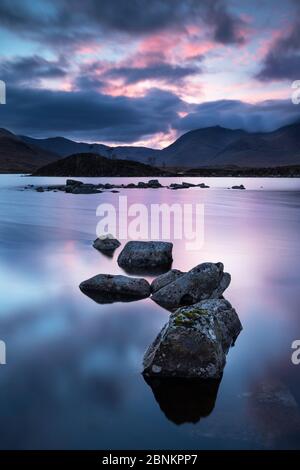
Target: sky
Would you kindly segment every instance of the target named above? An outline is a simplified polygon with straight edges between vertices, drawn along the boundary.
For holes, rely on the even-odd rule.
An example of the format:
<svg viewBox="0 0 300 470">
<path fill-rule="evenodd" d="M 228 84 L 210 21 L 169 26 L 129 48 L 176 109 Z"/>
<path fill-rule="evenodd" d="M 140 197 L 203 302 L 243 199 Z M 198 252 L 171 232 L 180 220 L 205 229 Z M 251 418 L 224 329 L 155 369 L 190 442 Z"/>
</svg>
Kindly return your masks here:
<svg viewBox="0 0 300 470">
<path fill-rule="evenodd" d="M 78 141 L 99 142 L 114 145 L 143 145 L 158 148 L 167 146 L 183 133 L 196 128 L 219 125 L 233 129 L 241 128 L 251 132 L 272 130 L 300 119 L 300 107 L 291 102 L 292 82 L 300 79 L 300 0 L 30 0 L 0 0 L 0 79 L 6 83 L 6 104 L 0 106 L 0 126 L 17 133 L 40 138 L 58 136 L 64 136 Z"/>
</svg>

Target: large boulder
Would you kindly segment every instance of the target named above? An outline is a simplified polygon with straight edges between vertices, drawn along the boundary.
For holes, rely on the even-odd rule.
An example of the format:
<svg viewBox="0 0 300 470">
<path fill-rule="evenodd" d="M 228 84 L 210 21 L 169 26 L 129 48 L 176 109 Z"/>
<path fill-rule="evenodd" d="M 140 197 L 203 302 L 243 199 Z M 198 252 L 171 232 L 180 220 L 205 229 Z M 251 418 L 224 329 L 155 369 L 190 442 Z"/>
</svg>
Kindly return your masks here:
<svg viewBox="0 0 300 470">
<path fill-rule="evenodd" d="M 162 274 L 154 279 L 151 284 L 151 291 L 152 293 L 156 292 L 167 285 L 173 282 L 180 277 L 186 273 L 179 271 L 181 270 L 173 269 L 167 272 L 163 274 Z"/>
<path fill-rule="evenodd" d="M 121 275 L 99 274 L 81 283 L 79 287 L 82 292 L 90 297 L 98 303 L 111 303 L 120 301 L 125 302 L 147 298 L 150 294 L 150 285 L 145 279 L 128 277 Z"/>
<path fill-rule="evenodd" d="M 237 314 L 228 301 L 224 299 L 208 299 L 200 302 L 192 306 L 181 308 L 174 312 L 153 343 L 145 353 L 143 364 L 145 374 L 149 376 L 185 378 L 217 379 L 221 377 L 226 361 L 226 355 L 231 345 L 233 345 L 242 328 L 240 321 Z"/>
<path fill-rule="evenodd" d="M 93 247 L 99 251 L 107 255 L 112 256 L 114 252 L 121 244 L 118 240 L 111 235 L 104 235 L 106 236 L 101 236 L 96 239 L 93 243 Z"/>
<path fill-rule="evenodd" d="M 183 275 L 177 277 L 174 281 L 169 283 L 153 293 L 151 298 L 159 305 L 169 310 L 173 310 L 182 306 L 191 305 L 203 300 L 211 298 L 219 298 L 228 286 L 230 283 L 231 278 L 229 274 L 223 272 L 224 267 L 222 263 L 202 263 Z"/>
<path fill-rule="evenodd" d="M 129 272 L 149 271 L 150 272 L 157 269 L 163 271 L 168 271 L 173 261 L 172 256 L 172 252 L 173 244 L 169 242 L 151 241 L 129 241 L 121 252 L 118 258 L 118 265 Z"/>
<path fill-rule="evenodd" d="M 151 188 L 161 188 L 162 186 L 158 180 L 156 179 L 152 180 L 149 180 L 147 184 L 148 187 Z"/>
<path fill-rule="evenodd" d="M 92 194 L 101 193 L 101 190 L 98 189 L 96 185 L 90 184 L 79 184 L 75 185 L 70 185 L 66 186 L 66 192 L 68 192 L 74 194 Z"/>
<path fill-rule="evenodd" d="M 84 183 L 78 180 L 68 179 L 66 181 L 66 186 L 76 186 L 81 185 Z"/>
</svg>

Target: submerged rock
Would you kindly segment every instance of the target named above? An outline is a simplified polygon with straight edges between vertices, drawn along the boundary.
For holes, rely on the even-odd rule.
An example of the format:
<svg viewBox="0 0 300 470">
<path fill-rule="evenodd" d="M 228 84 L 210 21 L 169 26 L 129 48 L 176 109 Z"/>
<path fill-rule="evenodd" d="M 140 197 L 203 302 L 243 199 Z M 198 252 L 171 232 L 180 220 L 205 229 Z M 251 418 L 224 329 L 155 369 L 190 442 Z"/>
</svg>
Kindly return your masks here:
<svg viewBox="0 0 300 470">
<path fill-rule="evenodd" d="M 105 254 L 112 255 L 114 252 L 121 244 L 117 239 L 110 235 L 104 235 L 106 236 L 101 236 L 96 239 L 93 243 L 93 247 L 99 251 Z"/>
<path fill-rule="evenodd" d="M 172 263 L 172 252 L 173 244 L 169 242 L 149 241 L 129 241 L 125 246 L 118 258 L 118 265 L 129 272 L 135 272 L 159 269 L 160 270 L 168 270 Z"/>
<path fill-rule="evenodd" d="M 179 270 L 173 269 L 157 277 L 152 281 L 151 285 L 151 289 L 152 293 L 153 293 L 164 287 L 174 281 L 186 273 L 184 273 Z"/>
<path fill-rule="evenodd" d="M 90 297 L 98 303 L 111 303 L 120 301 L 125 302 L 147 298 L 150 294 L 150 285 L 145 279 L 128 277 L 121 275 L 117 275 L 99 274 L 81 283 L 79 287 L 82 292 Z"/>
<path fill-rule="evenodd" d="M 169 283 L 153 293 L 151 299 L 161 306 L 169 310 L 173 310 L 181 306 L 191 305 L 208 298 L 217 298 L 221 296 L 230 283 L 231 277 L 228 273 L 223 272 L 223 263 L 202 263 L 183 275 L 177 277 L 174 281 Z"/>
<path fill-rule="evenodd" d="M 195 187 L 205 188 L 209 188 L 210 187 L 204 184 L 205 183 L 196 184 L 185 182 L 181 183 L 174 183 L 170 184 L 169 188 L 173 190 L 182 189 L 187 189 Z"/>
<path fill-rule="evenodd" d="M 172 189 L 188 189 L 196 186 L 196 184 L 185 182 L 181 182 L 183 183 L 173 183 L 168 186 Z"/>
<path fill-rule="evenodd" d="M 102 191 L 98 189 L 96 185 L 90 184 L 79 184 L 75 185 L 72 185 L 66 186 L 66 192 L 68 192 L 74 194 L 92 194 L 101 193 Z"/>
<path fill-rule="evenodd" d="M 66 186 L 75 186 L 82 185 L 83 183 L 83 182 L 76 180 L 71 179 L 67 179 L 66 182 Z"/>
<path fill-rule="evenodd" d="M 169 188 L 173 190 L 182 189 L 183 187 L 181 184 L 177 183 L 174 183 L 170 184 Z"/>
<path fill-rule="evenodd" d="M 240 321 L 237 314 L 226 299 L 208 299 L 189 307 L 180 308 L 174 312 L 153 343 L 145 353 L 143 364 L 144 368 L 144 374 L 151 376 L 186 378 L 217 379 L 221 377 L 226 361 L 226 355 L 231 345 L 233 345 L 242 328 Z"/>
<path fill-rule="evenodd" d="M 162 186 L 157 179 L 153 180 L 149 180 L 147 184 L 147 187 L 152 188 L 161 188 Z"/>
</svg>

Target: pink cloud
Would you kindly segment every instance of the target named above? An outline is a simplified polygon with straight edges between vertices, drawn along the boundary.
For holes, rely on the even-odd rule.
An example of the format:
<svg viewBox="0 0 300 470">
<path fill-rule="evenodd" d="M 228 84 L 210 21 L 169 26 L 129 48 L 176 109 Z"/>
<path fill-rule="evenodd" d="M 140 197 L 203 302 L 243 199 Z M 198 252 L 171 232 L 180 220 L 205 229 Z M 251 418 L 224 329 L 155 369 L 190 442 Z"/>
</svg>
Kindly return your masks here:
<svg viewBox="0 0 300 470">
<path fill-rule="evenodd" d="M 182 45 L 180 49 L 183 55 L 184 59 L 190 59 L 196 56 L 202 55 L 206 53 L 215 48 L 215 44 L 211 41 L 202 41 L 204 42 L 198 41 L 200 42 L 186 42 L 188 43 Z"/>
<path fill-rule="evenodd" d="M 265 38 L 261 41 L 259 46 L 256 52 L 256 55 L 257 59 L 261 60 L 262 59 L 269 53 L 276 42 L 284 37 L 282 30 L 274 30 L 272 31 L 271 31 L 267 38 Z"/>
<path fill-rule="evenodd" d="M 132 143 L 132 145 L 137 146 L 142 146 L 154 148 L 159 149 L 165 148 L 171 144 L 176 140 L 178 136 L 178 132 L 174 129 L 170 129 L 169 132 L 165 133 L 158 133 L 148 138 L 137 141 Z"/>
</svg>

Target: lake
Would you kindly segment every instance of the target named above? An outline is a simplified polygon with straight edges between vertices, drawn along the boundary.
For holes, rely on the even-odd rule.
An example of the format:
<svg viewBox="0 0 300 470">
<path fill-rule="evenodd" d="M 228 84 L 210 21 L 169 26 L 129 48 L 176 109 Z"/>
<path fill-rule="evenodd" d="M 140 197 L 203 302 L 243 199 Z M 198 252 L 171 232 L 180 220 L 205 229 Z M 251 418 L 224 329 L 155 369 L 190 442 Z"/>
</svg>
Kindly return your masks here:
<svg viewBox="0 0 300 470">
<path fill-rule="evenodd" d="M 211 189 L 196 188 L 173 191 L 166 189 L 122 189 L 119 194 L 105 192 L 101 194 L 77 195 L 54 192 L 40 193 L 21 189 L 28 184 L 40 185 L 64 183 L 66 178 L 35 178 L 18 175 L 0 175 L 0 339 L 6 342 L 7 365 L 0 365 L 0 449 L 300 449 L 300 366 L 291 364 L 292 342 L 300 337 L 300 243 L 300 179 L 230 178 L 183 178 L 184 182 L 207 183 Z M 92 248 L 98 221 L 95 208 L 103 201 L 117 206 L 119 195 L 126 195 L 129 203 L 204 204 L 204 244 L 196 251 L 186 251 L 185 240 L 174 240 L 173 267 L 185 271 L 204 261 L 222 261 L 232 276 L 232 282 L 224 295 L 238 312 L 243 328 L 234 348 L 229 351 L 223 377 L 217 390 L 200 390 L 192 386 L 162 389 L 152 388 L 141 375 L 143 354 L 168 319 L 169 313 L 149 299 L 136 302 L 100 305 L 81 293 L 78 287 L 81 281 L 99 273 L 122 273 L 116 262 L 120 247 L 111 260 Z M 125 183 L 149 180 L 142 178 L 79 178 L 83 181 Z M 227 190 L 232 184 L 246 185 L 247 191 Z M 159 178 L 161 183 L 182 182 L 180 178 Z"/>
</svg>

